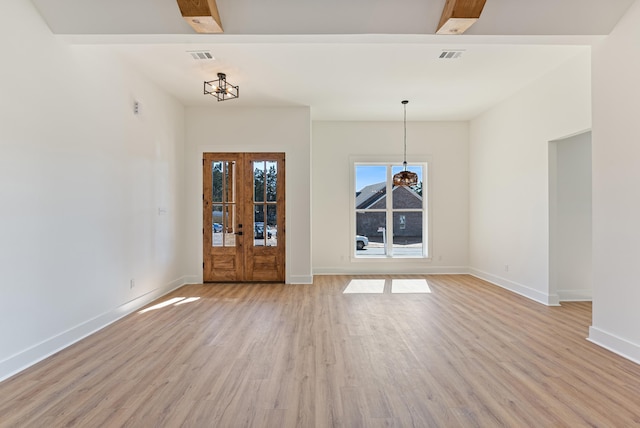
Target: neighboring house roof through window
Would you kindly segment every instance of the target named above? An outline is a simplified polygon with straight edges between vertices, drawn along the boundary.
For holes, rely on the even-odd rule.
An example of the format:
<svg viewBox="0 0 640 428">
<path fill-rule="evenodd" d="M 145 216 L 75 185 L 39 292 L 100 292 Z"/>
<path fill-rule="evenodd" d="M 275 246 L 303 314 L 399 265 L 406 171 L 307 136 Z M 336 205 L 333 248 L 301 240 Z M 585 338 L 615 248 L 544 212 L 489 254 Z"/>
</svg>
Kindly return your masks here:
<svg viewBox="0 0 640 428">
<path fill-rule="evenodd" d="M 357 194 L 355 202 L 356 209 L 365 209 L 372 208 L 385 209 L 385 205 L 380 203 L 386 198 L 386 185 L 385 181 L 380 183 L 377 183 L 366 186 Z M 392 191 L 394 192 L 406 192 L 417 199 L 417 203 L 415 207 L 407 205 L 405 208 L 422 208 L 422 196 L 409 187 L 395 186 Z"/>
<path fill-rule="evenodd" d="M 381 182 L 366 186 L 360 191 L 356 198 L 355 203 L 356 209 L 365 209 L 373 203 L 378 200 L 386 193 L 386 182 Z"/>
</svg>

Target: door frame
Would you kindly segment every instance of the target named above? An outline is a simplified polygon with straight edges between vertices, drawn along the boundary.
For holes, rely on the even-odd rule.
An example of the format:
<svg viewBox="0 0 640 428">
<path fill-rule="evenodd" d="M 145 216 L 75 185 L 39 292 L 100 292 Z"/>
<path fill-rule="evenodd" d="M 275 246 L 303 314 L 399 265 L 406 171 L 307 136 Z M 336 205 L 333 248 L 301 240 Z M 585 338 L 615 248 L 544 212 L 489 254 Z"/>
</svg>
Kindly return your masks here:
<svg viewBox="0 0 640 428">
<path fill-rule="evenodd" d="M 286 282 L 286 192 L 285 185 L 286 179 L 285 152 L 212 152 L 202 152 L 203 174 L 201 178 L 202 194 L 201 218 L 203 223 L 202 234 L 202 268 L 203 282 Z M 211 162 L 219 161 L 230 163 L 236 162 L 229 170 L 235 180 L 231 202 L 214 201 L 211 190 L 212 171 Z M 213 246 L 214 238 L 211 230 L 214 220 L 211 215 L 214 205 L 235 206 L 235 222 L 231 224 L 226 223 L 221 246 Z M 254 180 L 259 169 L 255 162 L 266 162 L 263 168 L 265 188 L 263 198 L 255 196 Z M 266 184 L 269 179 L 268 167 L 270 162 L 276 162 L 277 180 L 275 180 L 275 197 L 270 199 Z M 255 236 L 255 223 L 259 221 L 264 221 L 264 242 Z M 271 241 L 271 233 L 267 234 L 268 224 L 272 226 L 275 239 Z M 227 233 L 233 236 L 232 245 L 227 246 Z M 216 263 L 219 267 L 218 272 L 214 271 Z M 205 192 L 209 195 L 206 199 Z M 259 212 L 263 213 L 260 218 Z"/>
</svg>

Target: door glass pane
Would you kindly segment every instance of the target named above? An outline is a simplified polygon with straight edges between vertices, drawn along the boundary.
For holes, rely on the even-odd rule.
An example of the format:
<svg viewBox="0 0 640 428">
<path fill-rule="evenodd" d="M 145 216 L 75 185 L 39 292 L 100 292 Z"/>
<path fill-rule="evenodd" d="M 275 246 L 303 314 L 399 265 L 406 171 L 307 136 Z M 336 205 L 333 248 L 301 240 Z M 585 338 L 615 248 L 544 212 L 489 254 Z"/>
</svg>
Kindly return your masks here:
<svg viewBox="0 0 640 428">
<path fill-rule="evenodd" d="M 212 218 L 212 246 L 217 247 L 223 246 L 223 226 L 222 222 L 223 214 L 222 209 L 223 211 L 222 205 L 213 205 Z"/>
<path fill-rule="evenodd" d="M 212 200 L 213 204 L 212 215 L 212 246 L 217 247 L 222 247 L 235 246 L 234 224 L 236 223 L 235 186 L 235 169 L 236 165 L 234 161 L 212 161 Z"/>
<path fill-rule="evenodd" d="M 224 175 L 224 202 L 235 202 L 235 184 L 234 180 L 235 170 L 235 162 L 225 162 Z"/>
<path fill-rule="evenodd" d="M 386 214 L 383 212 L 356 212 L 356 235 L 355 239 L 356 255 L 386 255 L 386 250 L 385 246 L 386 240 Z"/>
<path fill-rule="evenodd" d="M 410 171 L 415 172 L 418 176 L 418 184 L 410 187 L 406 186 L 398 186 L 393 189 L 392 198 L 393 209 L 422 209 L 423 206 L 422 201 L 422 166 L 410 165 L 406 168 Z M 403 170 L 404 168 L 400 166 L 394 166 L 392 169 L 392 174 L 395 174 Z"/>
<path fill-rule="evenodd" d="M 423 252 L 423 216 L 422 212 L 408 211 L 410 212 L 393 212 L 393 256 L 422 256 Z"/>
<path fill-rule="evenodd" d="M 224 208 L 223 231 L 224 229 L 224 247 L 234 247 L 236 244 L 236 237 L 235 233 L 236 231 L 234 226 L 237 222 L 236 215 L 236 204 L 227 204 Z"/>
<path fill-rule="evenodd" d="M 277 246 L 277 234 L 278 230 L 277 223 L 277 206 L 272 204 L 273 205 L 267 205 L 267 218 L 266 241 L 266 246 Z"/>
<path fill-rule="evenodd" d="M 254 161 L 253 163 L 254 179 L 253 177 L 254 199 L 255 202 L 265 202 L 265 161 Z"/>
<path fill-rule="evenodd" d="M 261 204 L 254 204 L 254 224 L 253 226 L 254 246 L 265 246 L 266 232 L 264 219 L 265 215 L 265 206 Z"/>
<path fill-rule="evenodd" d="M 275 202 L 277 197 L 277 162 L 273 161 L 267 161 L 266 164 L 266 200 L 269 202 Z"/>
<path fill-rule="evenodd" d="M 222 196 L 223 196 L 223 161 L 212 161 L 212 202 L 222 202 L 223 200 Z"/>
</svg>

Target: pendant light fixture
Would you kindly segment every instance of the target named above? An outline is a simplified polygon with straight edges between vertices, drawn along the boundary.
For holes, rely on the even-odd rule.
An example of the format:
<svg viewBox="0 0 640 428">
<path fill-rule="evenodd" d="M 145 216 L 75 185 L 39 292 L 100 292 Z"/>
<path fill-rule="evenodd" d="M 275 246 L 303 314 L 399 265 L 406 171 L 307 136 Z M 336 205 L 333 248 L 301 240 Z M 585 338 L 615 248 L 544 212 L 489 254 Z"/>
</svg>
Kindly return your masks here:
<svg viewBox="0 0 640 428">
<path fill-rule="evenodd" d="M 404 99 L 401 103 L 402 103 L 404 107 L 404 159 L 403 164 L 404 170 L 398 173 L 393 176 L 393 186 L 413 186 L 418 184 L 418 176 L 415 172 L 407 171 L 406 150 L 406 106 L 409 101 Z"/>
<path fill-rule="evenodd" d="M 204 83 L 204 95 L 211 95 L 217 98 L 218 101 L 221 101 L 238 98 L 239 96 L 239 86 L 233 85 L 226 80 L 226 73 L 217 72 L 218 80 L 206 81 Z"/>
</svg>

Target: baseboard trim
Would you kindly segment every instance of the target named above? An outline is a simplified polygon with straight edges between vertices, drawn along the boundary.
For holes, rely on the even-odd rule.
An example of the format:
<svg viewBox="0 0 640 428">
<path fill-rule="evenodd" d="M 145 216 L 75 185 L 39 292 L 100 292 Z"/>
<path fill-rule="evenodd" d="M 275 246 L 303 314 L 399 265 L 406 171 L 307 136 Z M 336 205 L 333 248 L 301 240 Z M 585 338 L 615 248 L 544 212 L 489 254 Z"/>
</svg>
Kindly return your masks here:
<svg viewBox="0 0 640 428">
<path fill-rule="evenodd" d="M 120 319 L 132 313 L 156 299 L 188 283 L 188 277 L 182 277 L 172 281 L 165 286 L 149 292 L 117 307 L 112 310 L 98 316 L 37 344 L 0 362 L 0 381 L 7 379 L 35 364 L 64 349 Z"/>
<path fill-rule="evenodd" d="M 589 329 L 589 336 L 587 340 L 627 359 L 640 365 L 640 345 L 629 341 L 595 327 L 591 326 Z"/>
<path fill-rule="evenodd" d="M 313 284 L 313 275 L 290 275 L 287 281 L 285 282 L 288 284 Z"/>
<path fill-rule="evenodd" d="M 473 268 L 469 268 L 469 274 L 483 280 L 533 300 L 548 306 L 559 306 L 559 299 L 558 295 L 552 295 L 546 294 L 519 283 L 495 275 Z"/>
<path fill-rule="evenodd" d="M 183 281 L 183 285 L 190 284 L 201 284 L 203 283 L 201 275 L 188 275 L 182 277 Z"/>
<path fill-rule="evenodd" d="M 419 275 L 440 274 L 469 274 L 469 269 L 465 266 L 442 266 L 420 267 L 403 268 L 396 271 L 389 269 L 389 266 L 382 266 L 382 268 L 378 269 L 371 266 L 358 266 L 358 269 L 337 267 L 314 269 L 314 275 L 365 275 L 388 274 L 415 274 Z"/>
<path fill-rule="evenodd" d="M 560 302 L 581 301 L 592 301 L 592 292 L 589 288 L 584 290 L 558 290 L 557 294 L 558 294 Z"/>
</svg>

